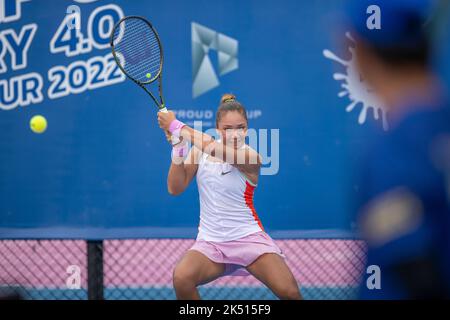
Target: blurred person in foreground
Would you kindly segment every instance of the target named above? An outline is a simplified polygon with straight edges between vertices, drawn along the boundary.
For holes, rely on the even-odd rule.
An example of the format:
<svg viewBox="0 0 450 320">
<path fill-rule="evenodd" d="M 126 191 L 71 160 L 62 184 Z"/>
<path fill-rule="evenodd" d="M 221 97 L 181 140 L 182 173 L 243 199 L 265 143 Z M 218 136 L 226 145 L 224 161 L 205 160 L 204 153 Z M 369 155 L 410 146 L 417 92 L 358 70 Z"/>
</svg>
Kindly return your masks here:
<svg viewBox="0 0 450 320">
<path fill-rule="evenodd" d="M 365 274 L 360 289 L 360 299 L 419 299 L 450 298 L 450 225 L 448 165 L 450 161 L 448 154 L 450 146 L 450 106 L 447 94 L 431 67 L 432 53 L 430 38 L 424 27 L 427 17 L 426 12 L 431 1 L 419 0 L 358 0 L 351 3 L 347 9 L 347 25 L 355 41 L 356 66 L 366 84 L 375 93 L 386 108 L 390 127 L 387 132 L 379 132 L 371 140 L 361 165 L 360 190 L 358 194 L 358 211 L 357 215 L 358 231 L 367 244 L 367 256 L 366 267 L 379 266 L 380 283 L 377 289 L 366 285 L 371 274 Z M 379 28 L 369 29 L 366 21 L 370 16 L 367 8 L 372 5 L 378 6 L 380 15 Z"/>
</svg>

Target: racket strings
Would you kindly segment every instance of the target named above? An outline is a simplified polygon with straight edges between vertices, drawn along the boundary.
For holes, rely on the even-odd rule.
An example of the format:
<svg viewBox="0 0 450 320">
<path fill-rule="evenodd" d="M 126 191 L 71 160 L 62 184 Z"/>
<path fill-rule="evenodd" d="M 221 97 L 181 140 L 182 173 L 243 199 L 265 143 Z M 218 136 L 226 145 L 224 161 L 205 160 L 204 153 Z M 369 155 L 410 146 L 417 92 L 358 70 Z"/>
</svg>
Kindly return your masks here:
<svg viewBox="0 0 450 320">
<path fill-rule="evenodd" d="M 119 57 L 121 66 L 130 77 L 140 82 L 146 82 L 155 78 L 159 73 L 161 66 L 161 54 L 160 45 L 156 35 L 151 27 L 147 23 L 140 19 L 129 19 L 123 21 L 115 30 L 113 39 L 114 49 Z"/>
<path fill-rule="evenodd" d="M 140 42 L 140 44 L 127 44 L 120 47 L 118 51 L 121 55 L 123 59 L 124 67 L 125 71 L 132 77 L 138 80 L 143 82 L 148 81 L 147 74 L 151 74 L 151 77 L 155 76 L 158 72 L 160 67 L 160 63 L 159 50 L 158 44 L 149 44 Z"/>
<path fill-rule="evenodd" d="M 124 33 L 124 35 L 121 39 L 120 43 L 116 44 L 116 48 L 124 53 L 127 58 L 127 61 L 130 67 L 138 67 L 142 59 L 146 59 L 155 62 L 157 65 L 159 62 L 159 46 L 156 38 L 150 38 L 147 31 L 152 29 L 137 28 L 133 28 L 129 27 Z M 156 53 L 153 55 L 152 53 Z"/>
</svg>

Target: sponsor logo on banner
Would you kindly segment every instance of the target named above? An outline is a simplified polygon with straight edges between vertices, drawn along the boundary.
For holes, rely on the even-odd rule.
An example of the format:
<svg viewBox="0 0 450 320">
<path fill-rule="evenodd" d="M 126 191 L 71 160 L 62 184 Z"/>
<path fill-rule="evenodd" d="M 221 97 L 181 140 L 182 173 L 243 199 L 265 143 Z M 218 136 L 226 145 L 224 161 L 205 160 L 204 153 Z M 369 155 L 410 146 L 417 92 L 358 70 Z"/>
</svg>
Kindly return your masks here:
<svg viewBox="0 0 450 320">
<path fill-rule="evenodd" d="M 193 78 L 193 85 L 192 90 L 193 98 L 198 97 L 219 86 L 220 82 L 209 55 L 209 51 L 213 50 L 217 52 L 218 64 L 218 75 L 222 76 L 238 69 L 238 41 L 228 36 L 194 22 L 192 22 L 191 29 L 192 58 Z"/>
</svg>

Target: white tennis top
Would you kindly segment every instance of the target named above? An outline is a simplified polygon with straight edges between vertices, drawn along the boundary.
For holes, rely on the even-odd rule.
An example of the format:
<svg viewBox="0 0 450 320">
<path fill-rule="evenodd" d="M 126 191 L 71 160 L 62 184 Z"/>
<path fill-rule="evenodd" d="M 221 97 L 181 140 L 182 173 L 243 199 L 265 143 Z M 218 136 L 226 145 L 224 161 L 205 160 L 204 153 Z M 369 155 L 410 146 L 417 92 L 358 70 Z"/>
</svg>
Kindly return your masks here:
<svg viewBox="0 0 450 320">
<path fill-rule="evenodd" d="M 253 200 L 254 191 L 256 186 L 249 181 L 237 168 L 227 163 L 221 162 L 214 162 L 207 159 L 211 156 L 203 152 L 200 157 L 196 178 L 199 192 L 200 206 L 200 219 L 199 230 L 197 240 L 201 240 L 217 242 L 231 241 L 264 230 L 254 207 Z"/>
</svg>

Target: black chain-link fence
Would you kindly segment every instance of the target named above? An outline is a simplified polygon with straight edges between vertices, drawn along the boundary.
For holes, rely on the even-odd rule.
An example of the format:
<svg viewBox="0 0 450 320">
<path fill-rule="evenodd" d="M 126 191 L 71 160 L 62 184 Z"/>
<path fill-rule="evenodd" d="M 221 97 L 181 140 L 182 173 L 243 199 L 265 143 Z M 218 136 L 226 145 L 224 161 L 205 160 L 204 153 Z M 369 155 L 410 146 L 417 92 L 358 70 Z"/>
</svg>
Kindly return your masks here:
<svg viewBox="0 0 450 320">
<path fill-rule="evenodd" d="M 195 240 L 175 239 L 145 239 L 141 240 L 109 240 L 93 242 L 78 240 L 0 240 L 0 297 L 19 296 L 24 299 L 115 299 L 176 299 L 172 284 L 172 273 L 177 262 L 192 245 Z M 308 239 L 275 240 L 286 256 L 287 262 L 298 282 L 305 299 L 351 299 L 357 297 L 357 287 L 364 272 L 365 246 L 363 242 L 354 240 Z M 272 292 L 252 276 L 225 276 L 199 288 L 200 294 L 204 299 L 276 299 Z"/>
</svg>

